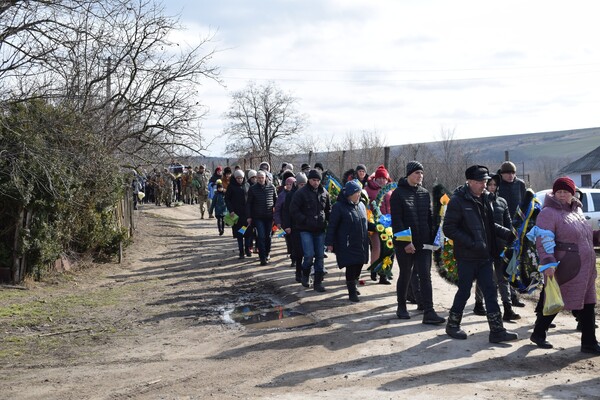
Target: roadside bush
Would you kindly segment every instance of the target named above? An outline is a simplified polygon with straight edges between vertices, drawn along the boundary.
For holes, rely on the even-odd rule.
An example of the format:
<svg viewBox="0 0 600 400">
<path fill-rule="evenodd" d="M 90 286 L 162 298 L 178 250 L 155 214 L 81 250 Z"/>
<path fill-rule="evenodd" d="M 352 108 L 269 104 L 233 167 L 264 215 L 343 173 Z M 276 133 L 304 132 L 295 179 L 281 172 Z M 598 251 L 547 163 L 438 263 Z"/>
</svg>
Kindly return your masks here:
<svg viewBox="0 0 600 400">
<path fill-rule="evenodd" d="M 121 229 L 115 225 L 113 213 L 115 205 L 123 195 L 124 182 L 116 162 L 105 147 L 95 139 L 87 122 L 80 119 L 77 114 L 69 110 L 59 108 L 40 100 L 5 107 L 0 118 L 0 201 L 0 237 L 2 243 L 13 243 L 18 224 L 23 224 L 18 241 L 19 255 L 25 255 L 27 260 L 26 275 L 35 272 L 37 277 L 64 252 L 91 252 L 95 254 L 114 254 L 115 248 L 124 235 Z M 0 252 L 0 262 L 5 265 L 12 263 L 7 255 L 7 250 L 3 247 Z"/>
</svg>

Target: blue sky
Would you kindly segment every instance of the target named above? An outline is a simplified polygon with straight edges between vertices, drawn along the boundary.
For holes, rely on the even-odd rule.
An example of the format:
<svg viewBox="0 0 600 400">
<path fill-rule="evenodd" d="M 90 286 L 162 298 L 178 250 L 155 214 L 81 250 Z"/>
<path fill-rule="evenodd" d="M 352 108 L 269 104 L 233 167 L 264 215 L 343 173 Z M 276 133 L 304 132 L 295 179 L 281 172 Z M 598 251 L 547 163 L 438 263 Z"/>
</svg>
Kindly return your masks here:
<svg viewBox="0 0 600 400">
<path fill-rule="evenodd" d="M 346 134 L 374 130 L 390 145 L 440 140 L 441 130 L 453 130 L 456 139 L 549 131 L 599 126 L 600 48 L 597 44 L 597 18 L 599 6 L 593 1 L 447 1 L 425 0 L 416 1 L 300 0 L 265 1 L 257 0 L 165 0 L 166 12 L 172 15 L 181 12 L 180 21 L 187 29 L 175 35 L 173 40 L 192 44 L 209 34 L 215 34 L 210 46 L 219 50 L 212 61 L 220 67 L 224 86 L 208 81 L 198 89 L 202 102 L 210 108 L 202 125 L 205 135 L 215 139 L 207 154 L 222 155 L 225 145 L 221 135 L 226 122 L 223 118 L 232 92 L 244 88 L 251 79 L 260 84 L 270 80 L 299 99 L 297 108 L 310 119 L 305 133 L 317 138 L 329 137 L 341 143 Z"/>
</svg>

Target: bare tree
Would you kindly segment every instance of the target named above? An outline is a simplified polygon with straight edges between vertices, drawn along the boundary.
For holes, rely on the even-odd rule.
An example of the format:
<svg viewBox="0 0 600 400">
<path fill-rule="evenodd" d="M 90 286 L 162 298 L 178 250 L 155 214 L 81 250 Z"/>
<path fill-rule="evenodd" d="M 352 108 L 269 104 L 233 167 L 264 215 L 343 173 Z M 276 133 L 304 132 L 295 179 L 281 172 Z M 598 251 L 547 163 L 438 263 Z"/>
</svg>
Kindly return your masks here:
<svg viewBox="0 0 600 400">
<path fill-rule="evenodd" d="M 232 94 L 232 101 L 228 111 L 225 116 L 229 121 L 229 126 L 223 131 L 230 139 L 225 151 L 231 154 L 239 154 L 250 153 L 255 157 L 271 160 L 272 156 L 277 153 L 285 153 L 299 133 L 304 129 L 307 123 L 307 118 L 296 110 L 297 99 L 289 94 L 284 93 L 272 82 L 259 86 L 254 82 L 250 82 L 245 88 Z"/>
<path fill-rule="evenodd" d="M 206 48 L 212 38 L 208 37 L 192 47 L 170 41 L 169 37 L 172 32 L 181 28 L 176 18 L 165 16 L 163 8 L 153 0 L 33 0 L 4 2 L 0 10 L 0 51 L 3 55 L 0 67 L 0 80 L 7 89 L 0 95 L 5 102 L 25 101 L 34 97 L 50 98 L 55 104 L 80 112 L 89 123 L 87 127 L 98 135 L 104 145 L 115 153 L 132 157 L 149 157 L 173 153 L 181 149 L 200 153 L 207 147 L 198 128 L 198 121 L 207 111 L 196 95 L 196 87 L 205 79 L 218 79 L 218 70 L 210 63 L 215 50 Z"/>
<path fill-rule="evenodd" d="M 464 183 L 464 172 L 467 166 L 472 157 L 454 138 L 455 133 L 455 129 L 450 129 L 442 128 L 440 132 L 440 139 L 438 142 L 437 158 L 438 162 L 429 162 L 431 172 L 429 175 L 434 177 L 435 183 L 440 183 L 450 190 Z"/>
</svg>

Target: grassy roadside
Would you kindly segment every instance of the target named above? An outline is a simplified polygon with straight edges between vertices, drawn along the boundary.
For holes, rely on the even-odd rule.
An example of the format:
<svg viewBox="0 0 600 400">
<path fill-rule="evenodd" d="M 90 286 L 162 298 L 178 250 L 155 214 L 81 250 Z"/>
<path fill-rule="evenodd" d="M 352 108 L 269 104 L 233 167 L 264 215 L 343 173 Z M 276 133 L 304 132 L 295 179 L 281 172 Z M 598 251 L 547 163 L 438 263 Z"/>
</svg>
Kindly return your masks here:
<svg viewBox="0 0 600 400">
<path fill-rule="evenodd" d="M 4 289 L 0 291 L 0 364 L 16 362 L 24 355 L 42 356 L 46 354 L 60 352 L 64 360 L 75 356 L 79 350 L 91 351 L 94 344 L 100 344 L 108 342 L 112 336 L 125 332 L 131 322 L 127 317 L 128 300 L 138 296 L 145 287 L 150 287 L 152 283 L 145 282 L 109 287 L 103 287 L 90 290 L 81 289 L 71 284 L 63 284 L 48 286 L 43 285 L 30 290 L 16 290 Z"/>
</svg>

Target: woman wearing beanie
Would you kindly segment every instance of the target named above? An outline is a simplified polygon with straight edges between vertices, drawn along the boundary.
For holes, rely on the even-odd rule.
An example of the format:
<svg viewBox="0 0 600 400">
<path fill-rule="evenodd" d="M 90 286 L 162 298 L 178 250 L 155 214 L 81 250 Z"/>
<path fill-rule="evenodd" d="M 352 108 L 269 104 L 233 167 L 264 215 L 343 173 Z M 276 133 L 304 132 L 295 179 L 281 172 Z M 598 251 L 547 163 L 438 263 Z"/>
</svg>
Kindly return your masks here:
<svg viewBox="0 0 600 400">
<path fill-rule="evenodd" d="M 363 187 L 365 187 L 367 183 L 369 175 L 368 175 L 366 167 L 364 164 L 358 164 L 354 171 L 355 171 L 356 177 L 361 183 Z"/>
<path fill-rule="evenodd" d="M 593 245 L 600 245 L 600 231 L 593 231 L 583 216 L 580 202 L 575 196 L 575 184 L 569 177 L 560 177 L 553 183 L 553 192 L 546 195 L 542 211 L 537 215 L 536 225 L 540 230 L 535 242 L 540 259 L 540 267 L 546 279 L 556 279 L 564 302 L 564 309 L 578 312 L 581 329 L 581 352 L 600 355 L 600 349 L 595 332 L 595 306 L 597 301 L 595 284 L 597 276 L 596 265 L 596 254 Z M 538 347 L 548 349 L 554 347 L 546 339 L 546 332 L 557 314 L 546 316 L 540 312 L 537 317 L 531 339 Z M 539 301 L 543 303 L 544 294 L 543 290 Z"/>
<path fill-rule="evenodd" d="M 346 284 L 350 302 L 359 302 L 356 283 L 359 278 L 363 265 L 369 261 L 369 248 L 368 225 L 365 205 L 360 201 L 361 189 L 360 184 L 355 181 L 348 181 L 342 191 L 343 197 L 333 205 L 326 234 L 325 243 L 328 252 L 336 252 L 336 260 L 340 269 L 345 268 Z M 375 230 L 374 226 L 370 227 Z"/>
<path fill-rule="evenodd" d="M 373 211 L 373 205 L 371 204 L 377 197 L 381 189 L 389 183 L 393 181 L 384 165 L 380 165 L 372 175 L 368 177 L 366 186 L 365 187 L 369 200 L 369 209 Z M 380 238 L 376 235 L 371 235 L 370 239 L 371 245 L 371 263 L 380 257 L 381 247 Z M 389 204 L 392 191 L 389 191 L 383 198 L 380 206 L 381 214 L 389 214 Z M 383 272 L 379 275 L 379 284 L 391 284 Z M 377 273 L 372 271 L 371 276 L 371 280 L 377 280 Z"/>
<path fill-rule="evenodd" d="M 281 227 L 286 233 L 286 237 L 290 237 L 291 249 L 290 259 L 292 259 L 292 263 L 295 267 L 295 276 L 296 282 L 301 283 L 302 273 L 303 250 L 299 231 L 295 225 L 292 217 L 290 213 L 290 207 L 292 199 L 296 192 L 307 184 L 307 177 L 302 171 L 295 175 L 295 181 L 289 193 L 286 194 L 284 204 L 281 211 Z"/>
</svg>

